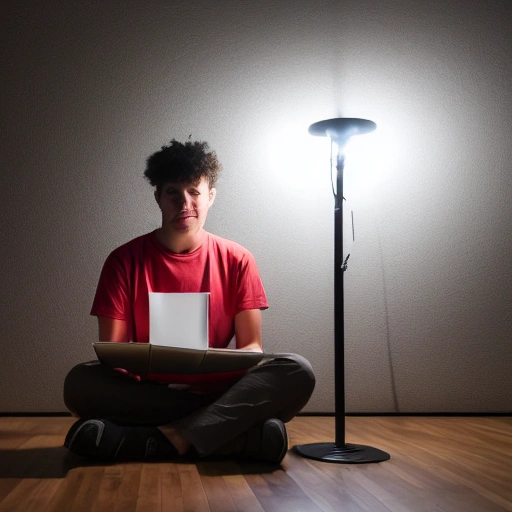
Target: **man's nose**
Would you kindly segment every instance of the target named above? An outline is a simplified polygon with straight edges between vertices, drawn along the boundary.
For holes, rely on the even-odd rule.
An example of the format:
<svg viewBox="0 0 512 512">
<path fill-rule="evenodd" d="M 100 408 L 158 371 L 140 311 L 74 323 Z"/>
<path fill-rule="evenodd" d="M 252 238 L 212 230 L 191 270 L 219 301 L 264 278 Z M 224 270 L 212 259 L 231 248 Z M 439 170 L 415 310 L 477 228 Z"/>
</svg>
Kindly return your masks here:
<svg viewBox="0 0 512 512">
<path fill-rule="evenodd" d="M 192 208 L 192 198 L 191 194 L 183 193 L 180 199 L 181 203 L 181 206 L 183 210 L 188 210 Z"/>
</svg>

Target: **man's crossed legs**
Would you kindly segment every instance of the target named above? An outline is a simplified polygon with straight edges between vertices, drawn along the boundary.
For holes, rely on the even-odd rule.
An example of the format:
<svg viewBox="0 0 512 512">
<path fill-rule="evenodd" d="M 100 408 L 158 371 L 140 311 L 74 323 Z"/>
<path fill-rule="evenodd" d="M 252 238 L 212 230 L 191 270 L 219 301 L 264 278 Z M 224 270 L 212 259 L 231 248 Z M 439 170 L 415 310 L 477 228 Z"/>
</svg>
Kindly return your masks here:
<svg viewBox="0 0 512 512">
<path fill-rule="evenodd" d="M 288 440 L 284 423 L 289 421 L 307 404 L 315 385 L 315 378 L 310 364 L 304 357 L 294 354 L 275 354 L 272 358 L 253 368 L 222 394 L 198 394 L 170 388 L 166 385 L 150 381 L 139 381 L 107 367 L 97 361 L 76 365 L 66 377 L 64 388 L 65 405 L 81 419 L 73 425 L 66 438 L 65 445 L 71 451 L 83 456 L 107 460 L 135 460 L 172 459 L 193 449 L 201 458 L 213 454 L 228 454 L 261 460 L 278 464 L 285 456 L 288 446 Z"/>
</svg>

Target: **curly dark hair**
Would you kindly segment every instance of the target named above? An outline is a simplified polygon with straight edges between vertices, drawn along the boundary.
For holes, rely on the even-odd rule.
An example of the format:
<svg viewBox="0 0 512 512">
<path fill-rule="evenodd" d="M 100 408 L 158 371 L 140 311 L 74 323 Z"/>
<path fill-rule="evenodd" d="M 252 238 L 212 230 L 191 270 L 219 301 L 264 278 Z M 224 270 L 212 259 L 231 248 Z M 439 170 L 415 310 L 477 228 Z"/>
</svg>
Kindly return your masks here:
<svg viewBox="0 0 512 512">
<path fill-rule="evenodd" d="M 144 175 L 151 185 L 156 187 L 158 196 L 164 184 L 169 183 L 187 182 L 198 183 L 203 176 L 207 179 L 210 189 L 214 187 L 222 168 L 215 152 L 211 151 L 207 143 L 202 141 L 188 141 L 184 143 L 172 139 L 168 145 L 164 145 L 160 150 L 148 157 Z"/>
</svg>

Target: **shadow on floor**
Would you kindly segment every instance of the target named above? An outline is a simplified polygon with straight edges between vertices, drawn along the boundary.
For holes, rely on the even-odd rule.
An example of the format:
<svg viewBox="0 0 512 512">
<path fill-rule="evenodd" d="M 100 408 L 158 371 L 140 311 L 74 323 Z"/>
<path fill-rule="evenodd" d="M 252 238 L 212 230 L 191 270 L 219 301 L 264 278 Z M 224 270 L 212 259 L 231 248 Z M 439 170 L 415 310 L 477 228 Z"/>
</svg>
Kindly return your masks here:
<svg viewBox="0 0 512 512">
<path fill-rule="evenodd" d="M 14 449 L 0 449 L 0 478 L 32 478 L 36 479 L 55 478 L 65 478 L 69 471 L 79 467 L 106 466 L 111 466 L 115 463 L 104 463 L 100 461 L 88 460 L 73 454 L 63 447 L 50 447 L 46 448 Z M 270 473 L 281 467 L 279 466 L 254 462 L 233 460 L 226 457 L 213 457 L 205 459 L 183 457 L 178 460 L 172 460 L 174 464 L 195 463 L 200 474 L 206 476 L 239 475 Z M 124 464 L 120 462 L 114 464 Z"/>
<path fill-rule="evenodd" d="M 65 447 L 50 447 L 46 448 L 14 449 L 0 449 L 0 478 L 34 478 L 38 479 L 47 478 L 65 478 L 69 470 L 79 467 L 97 465 L 104 465 L 97 462 L 88 461 L 72 454 Z"/>
</svg>

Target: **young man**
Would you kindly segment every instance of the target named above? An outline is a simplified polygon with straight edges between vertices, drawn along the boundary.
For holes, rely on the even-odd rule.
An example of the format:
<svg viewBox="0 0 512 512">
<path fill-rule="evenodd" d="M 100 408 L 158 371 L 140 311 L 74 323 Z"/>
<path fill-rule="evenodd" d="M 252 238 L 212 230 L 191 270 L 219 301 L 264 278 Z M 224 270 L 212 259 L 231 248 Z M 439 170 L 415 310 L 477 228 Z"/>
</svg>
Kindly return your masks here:
<svg viewBox="0 0 512 512">
<path fill-rule="evenodd" d="M 77 365 L 69 372 L 64 384 L 64 399 L 67 407 L 80 418 L 71 428 L 64 443 L 71 452 L 87 457 L 105 460 L 134 460 L 171 459 L 187 453 L 196 453 L 202 457 L 214 454 L 231 454 L 278 464 L 286 454 L 288 443 L 284 422 L 291 420 L 308 401 L 314 388 L 315 380 L 310 364 L 302 357 L 294 354 L 278 354 L 246 372 L 193 375 L 148 375 L 143 378 L 106 367 L 97 361 Z M 169 144 L 148 158 L 145 176 L 155 188 L 155 199 L 161 211 L 162 224 L 160 228 L 124 244 L 109 255 L 102 270 L 91 313 L 98 317 L 100 341 L 149 343 L 149 292 L 210 292 L 209 329 L 209 346 L 225 349 L 234 335 L 237 349 L 262 350 L 261 311 L 269 306 L 253 255 L 238 244 L 207 232 L 203 227 L 216 195 L 215 185 L 220 169 L 216 154 L 203 142 L 179 142 L 173 139 Z"/>
</svg>

